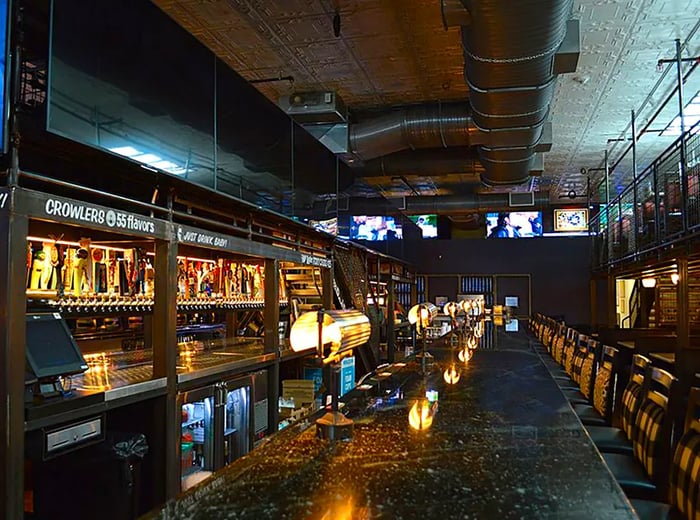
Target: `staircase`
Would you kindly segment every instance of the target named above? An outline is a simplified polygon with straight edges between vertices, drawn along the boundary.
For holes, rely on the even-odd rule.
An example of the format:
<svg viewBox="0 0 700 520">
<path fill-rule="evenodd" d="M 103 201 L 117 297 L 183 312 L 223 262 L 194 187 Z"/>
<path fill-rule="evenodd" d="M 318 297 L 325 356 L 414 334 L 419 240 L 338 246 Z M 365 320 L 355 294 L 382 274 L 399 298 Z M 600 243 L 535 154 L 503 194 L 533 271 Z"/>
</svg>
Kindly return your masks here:
<svg viewBox="0 0 700 520">
<path fill-rule="evenodd" d="M 286 263 L 281 264 L 281 277 L 285 286 L 293 321 L 301 315 L 307 312 L 320 309 L 322 306 L 322 281 L 320 268 L 311 266 L 301 266 L 296 264 Z"/>
</svg>

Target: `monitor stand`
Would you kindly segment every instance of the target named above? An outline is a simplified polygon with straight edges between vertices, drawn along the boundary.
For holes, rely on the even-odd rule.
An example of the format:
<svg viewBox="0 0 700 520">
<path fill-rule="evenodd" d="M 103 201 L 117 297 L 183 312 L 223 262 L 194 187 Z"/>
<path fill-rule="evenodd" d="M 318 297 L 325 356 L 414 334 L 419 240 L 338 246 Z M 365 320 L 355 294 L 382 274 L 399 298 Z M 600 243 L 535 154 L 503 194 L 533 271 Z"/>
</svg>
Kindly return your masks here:
<svg viewBox="0 0 700 520">
<path fill-rule="evenodd" d="M 32 392 L 35 399 L 47 399 L 66 396 L 68 392 L 64 389 L 61 380 L 57 377 L 53 378 L 42 378 L 33 384 Z"/>
</svg>

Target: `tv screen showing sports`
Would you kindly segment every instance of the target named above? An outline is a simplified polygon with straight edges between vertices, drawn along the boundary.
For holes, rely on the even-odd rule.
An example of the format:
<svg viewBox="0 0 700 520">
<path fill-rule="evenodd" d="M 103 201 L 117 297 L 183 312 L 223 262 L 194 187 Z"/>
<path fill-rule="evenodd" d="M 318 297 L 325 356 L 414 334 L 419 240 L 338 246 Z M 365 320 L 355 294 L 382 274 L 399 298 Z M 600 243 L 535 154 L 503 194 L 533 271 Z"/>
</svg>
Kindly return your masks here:
<svg viewBox="0 0 700 520">
<path fill-rule="evenodd" d="M 374 241 L 380 241 L 398 239 L 402 239 L 402 228 L 393 217 L 375 216 L 353 216 L 350 223 L 350 239 Z"/>
<path fill-rule="evenodd" d="M 338 218 L 332 218 L 325 220 L 309 220 L 309 225 L 315 229 L 329 233 L 334 235 L 338 234 Z"/>
<path fill-rule="evenodd" d="M 437 215 L 433 214 L 427 215 L 419 215 L 409 216 L 408 218 L 413 222 L 421 229 L 423 238 L 437 238 L 438 234 L 437 223 Z"/>
<path fill-rule="evenodd" d="M 535 211 L 528 212 L 511 212 L 487 213 L 486 218 L 487 227 L 486 234 L 487 238 L 519 238 L 543 236 L 542 217 L 541 212 Z"/>
<path fill-rule="evenodd" d="M 588 231 L 588 209 L 584 208 L 580 209 L 554 209 L 554 230 L 558 232 Z"/>
</svg>

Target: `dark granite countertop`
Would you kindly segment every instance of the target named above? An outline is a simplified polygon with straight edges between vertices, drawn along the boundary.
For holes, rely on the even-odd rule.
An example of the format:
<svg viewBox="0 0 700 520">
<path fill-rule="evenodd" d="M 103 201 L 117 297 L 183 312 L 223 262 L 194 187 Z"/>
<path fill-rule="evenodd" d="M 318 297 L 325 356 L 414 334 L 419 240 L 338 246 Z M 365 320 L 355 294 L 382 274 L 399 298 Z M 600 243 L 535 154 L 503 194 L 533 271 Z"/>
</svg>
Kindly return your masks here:
<svg viewBox="0 0 700 520">
<path fill-rule="evenodd" d="M 416 362 L 390 367 L 381 377 L 368 378 L 371 389 L 352 391 L 344 411 L 355 420 L 354 440 L 332 444 L 315 437 L 315 426 L 298 425 L 274 435 L 258 449 L 213 476 L 147 518 L 218 519 L 366 519 L 370 518 L 435 519 L 579 518 L 584 519 L 637 518 L 558 387 L 523 333 L 508 333 L 496 328 L 497 341 L 483 341 L 484 345 L 498 345 L 497 349 L 478 349 L 467 365 L 462 364 L 461 380 L 451 389 L 443 380 L 442 369 L 457 355 L 446 346 L 434 343 L 430 348 L 437 361 L 425 376 Z M 426 389 L 439 391 L 439 405 L 431 429 L 418 433 L 408 426 L 408 409 Z"/>
</svg>

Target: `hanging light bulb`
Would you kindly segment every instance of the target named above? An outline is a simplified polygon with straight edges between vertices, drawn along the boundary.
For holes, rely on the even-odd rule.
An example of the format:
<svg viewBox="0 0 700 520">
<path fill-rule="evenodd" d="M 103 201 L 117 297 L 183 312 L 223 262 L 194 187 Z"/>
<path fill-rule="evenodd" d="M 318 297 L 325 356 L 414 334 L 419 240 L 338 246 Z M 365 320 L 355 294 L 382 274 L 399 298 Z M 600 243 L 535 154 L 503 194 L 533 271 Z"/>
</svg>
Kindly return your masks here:
<svg viewBox="0 0 700 520">
<path fill-rule="evenodd" d="M 473 336 L 470 336 L 467 341 L 467 345 L 469 349 L 476 349 L 478 345 L 477 339 Z"/>
<path fill-rule="evenodd" d="M 672 273 L 671 276 L 671 280 L 673 284 L 673 285 L 677 285 L 679 281 L 679 274 L 677 273 Z"/>
<path fill-rule="evenodd" d="M 458 352 L 458 359 L 462 362 L 466 364 L 468 363 L 471 358 L 472 354 L 471 350 L 468 348 L 464 348 Z"/>
<path fill-rule="evenodd" d="M 427 398 L 424 397 L 419 399 L 416 403 L 414 403 L 409 413 L 409 424 L 411 428 L 418 431 L 422 431 L 426 430 L 432 426 L 433 420 L 437 405 L 437 401 L 431 404 Z"/>
</svg>

